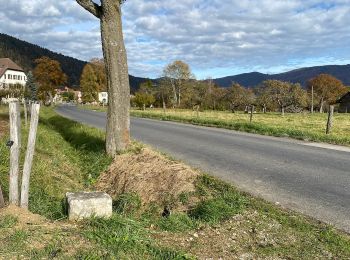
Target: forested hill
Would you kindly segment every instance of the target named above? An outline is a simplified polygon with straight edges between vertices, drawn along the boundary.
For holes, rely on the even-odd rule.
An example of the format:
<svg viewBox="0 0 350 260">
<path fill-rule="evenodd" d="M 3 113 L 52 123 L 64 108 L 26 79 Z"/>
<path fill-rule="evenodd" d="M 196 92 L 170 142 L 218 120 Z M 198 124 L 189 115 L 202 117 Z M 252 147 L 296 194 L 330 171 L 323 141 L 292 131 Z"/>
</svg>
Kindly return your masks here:
<svg viewBox="0 0 350 260">
<path fill-rule="evenodd" d="M 20 40 L 8 35 L 0 33 L 0 58 L 10 58 L 19 65 L 26 71 L 32 70 L 35 67 L 34 60 L 43 56 L 46 56 L 52 59 L 59 61 L 64 72 L 68 76 L 69 80 L 68 85 L 71 86 L 78 86 L 81 74 L 86 62 L 70 57 L 57 53 L 51 51 L 45 48 Z M 132 76 L 130 76 L 130 84 L 132 91 L 136 90 L 142 82 L 146 81 L 146 79 Z"/>
<path fill-rule="evenodd" d="M 254 87 L 260 84 L 265 80 L 269 79 L 273 79 L 291 82 L 295 83 L 299 83 L 305 87 L 308 80 L 320 74 L 324 73 L 332 75 L 342 81 L 345 85 L 350 86 L 350 65 L 329 65 L 325 66 L 319 66 L 303 68 L 283 73 L 277 74 L 265 74 L 257 72 L 248 73 L 231 76 L 220 78 L 214 80 L 217 85 L 224 87 L 230 87 L 233 81 L 241 85 L 247 87 Z"/>
<path fill-rule="evenodd" d="M 53 52 L 49 50 L 33 44 L 20 40 L 8 35 L 0 33 L 0 57 L 6 58 L 10 58 L 19 65 L 26 71 L 32 70 L 35 67 L 34 60 L 43 56 L 46 56 L 52 59 L 54 59 L 60 62 L 63 72 L 68 76 L 69 80 L 68 84 L 71 86 L 75 85 L 79 85 L 79 81 L 82 70 L 86 63 L 86 62 L 60 54 Z"/>
</svg>

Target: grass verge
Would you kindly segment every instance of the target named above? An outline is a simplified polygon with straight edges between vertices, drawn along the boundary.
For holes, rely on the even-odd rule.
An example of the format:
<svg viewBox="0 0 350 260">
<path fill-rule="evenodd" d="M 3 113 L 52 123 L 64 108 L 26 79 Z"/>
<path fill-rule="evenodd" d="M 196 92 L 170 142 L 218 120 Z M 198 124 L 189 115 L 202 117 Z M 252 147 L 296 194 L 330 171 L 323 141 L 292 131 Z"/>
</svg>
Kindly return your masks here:
<svg viewBox="0 0 350 260">
<path fill-rule="evenodd" d="M 172 212 L 167 218 L 160 215 L 156 205 L 149 205 L 143 212 L 139 213 L 140 201 L 137 194 L 123 194 L 115 200 L 115 211 L 111 219 L 91 219 L 74 226 L 65 220 L 66 214 L 62 203 L 66 191 L 90 189 L 100 174 L 108 167 L 112 160 L 104 155 L 103 134 L 100 130 L 90 128 L 58 116 L 53 110 L 42 108 L 40 120 L 35 159 L 33 167 L 30 192 L 30 211 L 46 216 L 51 221 L 30 226 L 11 215 L 0 218 L 0 240 L 2 244 L 0 251 L 0 258 L 29 258 L 38 259 L 47 258 L 70 259 L 192 259 L 192 255 L 202 258 L 249 258 L 328 259 L 350 259 L 350 240 L 348 235 L 338 231 L 329 226 L 295 213 L 283 210 L 271 204 L 238 191 L 233 186 L 202 173 L 196 180 L 194 192 L 180 194 L 176 199 L 179 203 L 191 205 L 190 210 L 183 212 Z M 6 134 L 0 141 L 0 180 L 6 195 L 8 190 L 8 156 L 9 152 L 4 143 L 7 138 Z M 143 148 L 138 147 L 127 152 L 136 154 Z M 199 200 L 194 206 L 191 203 L 193 196 Z M 23 145 L 28 131 L 23 129 Z M 5 112 L 0 109 L 0 114 Z"/>
</svg>

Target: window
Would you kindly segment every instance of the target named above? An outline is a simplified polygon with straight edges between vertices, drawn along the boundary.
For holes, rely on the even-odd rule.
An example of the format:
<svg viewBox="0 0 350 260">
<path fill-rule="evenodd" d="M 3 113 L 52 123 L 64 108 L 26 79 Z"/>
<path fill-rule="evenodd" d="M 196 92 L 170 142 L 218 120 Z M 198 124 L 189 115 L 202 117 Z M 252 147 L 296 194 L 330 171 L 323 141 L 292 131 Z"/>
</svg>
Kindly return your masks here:
<svg viewBox="0 0 350 260">
<path fill-rule="evenodd" d="M 4 74 L 4 79 L 6 79 L 6 74 Z"/>
</svg>

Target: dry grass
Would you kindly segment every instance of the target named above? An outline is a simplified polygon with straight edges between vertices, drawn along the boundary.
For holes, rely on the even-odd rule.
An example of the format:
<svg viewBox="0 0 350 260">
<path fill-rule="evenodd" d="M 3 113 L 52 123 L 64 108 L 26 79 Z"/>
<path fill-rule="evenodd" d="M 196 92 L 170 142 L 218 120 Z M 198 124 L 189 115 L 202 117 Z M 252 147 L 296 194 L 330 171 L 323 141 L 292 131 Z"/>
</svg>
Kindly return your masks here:
<svg viewBox="0 0 350 260">
<path fill-rule="evenodd" d="M 70 259 L 74 258 L 82 252 L 91 250 L 92 244 L 82 236 L 80 231 L 77 226 L 64 222 L 51 222 L 40 215 L 34 214 L 24 209 L 19 208 L 15 206 L 10 206 L 0 210 L 0 240 L 2 243 L 0 250 L 0 259 L 48 259 L 55 258 L 56 255 L 60 255 L 60 259 Z"/>
<path fill-rule="evenodd" d="M 153 203 L 157 204 L 164 207 L 174 203 L 181 194 L 195 191 L 195 187 L 194 182 L 200 174 L 182 163 L 171 161 L 158 153 L 148 148 L 143 148 L 137 153 L 128 153 L 117 156 L 107 171 L 101 175 L 96 184 L 96 189 L 107 192 L 115 199 L 122 194 L 133 193 L 138 194 L 141 200 L 142 206 L 146 207 Z M 171 205 L 173 209 L 176 205 Z"/>
</svg>

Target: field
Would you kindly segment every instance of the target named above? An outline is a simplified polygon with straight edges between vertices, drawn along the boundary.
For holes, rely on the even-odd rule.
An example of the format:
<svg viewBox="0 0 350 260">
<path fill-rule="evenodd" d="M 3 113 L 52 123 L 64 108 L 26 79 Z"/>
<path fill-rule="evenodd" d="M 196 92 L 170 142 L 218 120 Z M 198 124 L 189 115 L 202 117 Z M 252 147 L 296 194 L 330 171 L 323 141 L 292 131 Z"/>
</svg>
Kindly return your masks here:
<svg viewBox="0 0 350 260">
<path fill-rule="evenodd" d="M 171 201 L 185 206 L 191 203 L 191 207 L 185 211 L 175 211 L 168 217 L 162 217 L 158 212 L 160 205 L 154 204 L 144 205 L 141 211 L 139 194 L 127 193 L 115 196 L 113 217 L 107 220 L 94 218 L 90 220 L 75 224 L 67 221 L 64 197 L 66 191 L 88 190 L 93 189 L 100 176 L 108 169 L 113 160 L 104 154 L 104 135 L 102 131 L 84 126 L 59 116 L 51 109 L 43 108 L 41 112 L 36 151 L 31 180 L 30 199 L 30 214 L 10 208 L 0 211 L 0 259 L 48 259 L 184 259 L 207 258 L 220 259 L 236 258 L 263 259 L 350 259 L 350 236 L 331 227 L 296 213 L 284 210 L 272 204 L 238 191 L 235 187 L 197 171 L 194 184 L 195 190 L 189 193 L 182 193 Z M 2 127 L 0 137 L 0 182 L 6 196 L 8 190 L 9 152 L 4 141 L 8 139 L 8 130 Z M 141 144 L 134 143 L 131 149 L 116 158 L 116 163 L 123 158 L 135 169 L 144 169 L 140 163 L 143 159 L 145 147 Z M 152 152 L 152 158 L 158 162 L 175 163 L 175 169 L 188 167 L 172 160 L 164 155 Z M 6 107 L 0 107 L 0 121 L 6 122 Z M 27 137 L 27 129 L 23 128 L 23 144 Z M 25 145 L 21 146 L 23 154 Z"/>
<path fill-rule="evenodd" d="M 132 110 L 131 114 L 132 116 L 165 120 L 182 122 L 207 126 L 211 126 L 230 129 L 266 135 L 288 137 L 309 141 L 316 141 L 350 146 L 350 114 L 340 114 L 336 113 L 334 116 L 332 132 L 328 135 L 325 134 L 327 119 L 327 114 L 321 114 L 317 113 L 313 114 L 308 113 L 294 114 L 287 114 L 283 117 L 277 113 L 266 113 L 268 114 L 259 113 L 253 114 L 253 120 L 250 124 L 250 115 L 239 112 L 234 113 L 222 111 L 209 111 L 199 112 L 198 116 L 196 111 L 189 110 L 167 110 L 165 114 L 162 109 L 154 109 L 145 111 L 137 110 Z"/>
<path fill-rule="evenodd" d="M 286 113 L 284 117 L 277 113 L 254 113 L 252 123 L 250 123 L 250 115 L 242 112 L 233 113 L 228 111 L 204 111 L 197 113 L 196 111 L 181 109 L 167 109 L 165 113 L 162 109 L 147 109 L 146 111 L 134 109 L 131 109 L 131 115 L 137 117 L 156 119 L 168 121 L 174 121 L 198 125 L 217 127 L 259 134 L 281 137 L 288 137 L 308 141 L 322 142 L 334 144 L 350 146 L 350 114 L 343 114 L 335 113 L 333 119 L 333 127 L 330 134 L 325 134 L 328 114 L 324 114 L 316 113 L 312 114 L 308 113 Z M 80 106 L 80 108 L 98 111 L 106 111 L 106 108 L 98 106 Z"/>
</svg>

